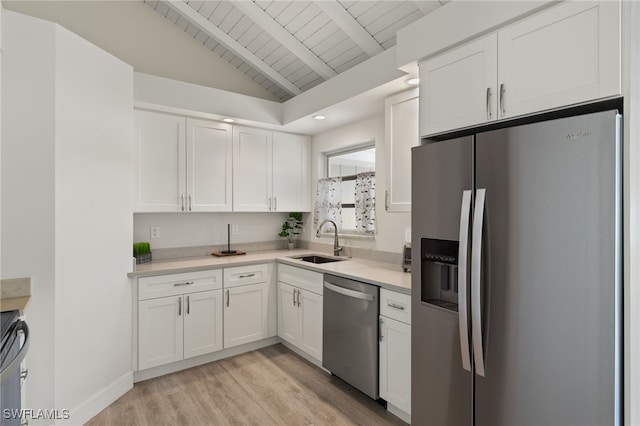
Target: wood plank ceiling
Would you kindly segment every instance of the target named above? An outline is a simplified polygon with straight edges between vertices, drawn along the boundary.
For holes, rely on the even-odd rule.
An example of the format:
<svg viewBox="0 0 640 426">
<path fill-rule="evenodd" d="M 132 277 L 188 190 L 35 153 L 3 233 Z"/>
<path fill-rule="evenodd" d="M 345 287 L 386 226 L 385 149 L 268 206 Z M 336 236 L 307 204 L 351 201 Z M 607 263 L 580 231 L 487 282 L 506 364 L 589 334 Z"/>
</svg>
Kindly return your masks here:
<svg viewBox="0 0 640 426">
<path fill-rule="evenodd" d="M 441 6 L 445 1 L 412 1 L 326 0 L 312 1 L 256 0 L 221 1 L 205 0 L 145 0 L 145 3 L 222 58 L 253 79 L 282 101 L 301 93 L 385 50 L 396 44 L 396 32 L 402 28 Z"/>
</svg>

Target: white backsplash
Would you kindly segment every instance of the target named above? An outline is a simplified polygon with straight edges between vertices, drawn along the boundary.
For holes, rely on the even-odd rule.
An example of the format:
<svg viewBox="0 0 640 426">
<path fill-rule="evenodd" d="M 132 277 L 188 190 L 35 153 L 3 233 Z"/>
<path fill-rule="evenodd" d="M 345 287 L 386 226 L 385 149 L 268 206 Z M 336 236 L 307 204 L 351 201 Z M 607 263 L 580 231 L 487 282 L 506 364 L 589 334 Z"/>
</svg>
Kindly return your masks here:
<svg viewBox="0 0 640 426">
<path fill-rule="evenodd" d="M 227 243 L 227 224 L 238 225 L 238 235 L 231 235 L 231 242 L 232 246 L 240 244 L 270 242 L 276 245 L 279 240 L 278 234 L 288 213 L 263 213 L 140 213 L 134 214 L 134 242 L 150 242 L 152 251 L 159 249 L 168 249 L 186 247 L 211 246 L 219 246 Z M 159 238 L 151 239 L 151 227 L 159 227 Z"/>
</svg>

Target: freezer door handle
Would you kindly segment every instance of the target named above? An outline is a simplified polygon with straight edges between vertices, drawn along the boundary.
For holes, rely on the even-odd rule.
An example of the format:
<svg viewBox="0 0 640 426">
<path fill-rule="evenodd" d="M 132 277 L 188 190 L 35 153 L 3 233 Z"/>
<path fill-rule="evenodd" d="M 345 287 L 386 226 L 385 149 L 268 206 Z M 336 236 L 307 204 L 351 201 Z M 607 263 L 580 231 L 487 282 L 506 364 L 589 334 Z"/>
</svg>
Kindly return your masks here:
<svg viewBox="0 0 640 426">
<path fill-rule="evenodd" d="M 482 243 L 486 195 L 486 189 L 477 189 L 475 202 L 473 222 L 471 265 L 471 300 L 472 332 L 473 346 L 476 374 L 483 377 L 485 376 L 485 354 L 483 344 L 482 315 L 481 281 L 482 263 Z"/>
<path fill-rule="evenodd" d="M 462 199 L 460 223 L 459 242 L 458 267 L 458 307 L 460 344 L 462 361 L 462 365 L 465 370 L 471 371 L 471 364 L 470 349 L 468 329 L 467 294 L 467 263 L 469 236 L 469 226 L 471 202 L 471 190 L 464 190 Z"/>
</svg>

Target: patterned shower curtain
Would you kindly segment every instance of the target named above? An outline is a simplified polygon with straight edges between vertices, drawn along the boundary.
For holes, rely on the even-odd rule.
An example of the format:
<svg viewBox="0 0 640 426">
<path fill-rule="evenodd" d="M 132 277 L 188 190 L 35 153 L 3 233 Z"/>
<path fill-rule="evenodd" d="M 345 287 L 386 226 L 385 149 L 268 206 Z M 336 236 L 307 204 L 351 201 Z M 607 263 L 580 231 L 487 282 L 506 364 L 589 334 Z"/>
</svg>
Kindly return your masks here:
<svg viewBox="0 0 640 426">
<path fill-rule="evenodd" d="M 375 234 L 375 172 L 357 173 L 355 184 L 355 204 L 356 232 L 364 234 Z"/>
<path fill-rule="evenodd" d="M 317 185 L 316 200 L 314 222 L 316 227 L 326 219 L 332 219 L 336 224 L 339 232 L 342 230 L 342 211 L 341 198 L 342 200 L 341 183 L 342 179 L 338 176 L 333 178 L 319 179 Z"/>
</svg>

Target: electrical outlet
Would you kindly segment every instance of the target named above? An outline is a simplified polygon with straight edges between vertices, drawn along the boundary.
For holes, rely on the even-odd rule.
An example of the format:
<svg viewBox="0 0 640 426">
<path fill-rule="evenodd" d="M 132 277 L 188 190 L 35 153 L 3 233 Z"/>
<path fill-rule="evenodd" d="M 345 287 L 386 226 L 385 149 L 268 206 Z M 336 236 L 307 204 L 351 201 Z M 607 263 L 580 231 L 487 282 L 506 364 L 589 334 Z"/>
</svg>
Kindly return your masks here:
<svg viewBox="0 0 640 426">
<path fill-rule="evenodd" d="M 150 228 L 150 237 L 151 239 L 155 239 L 160 238 L 160 228 L 155 226 Z"/>
<path fill-rule="evenodd" d="M 239 233 L 239 226 L 236 224 L 232 224 L 232 228 L 231 226 L 232 232 L 231 230 L 232 235 L 238 235 Z"/>
<path fill-rule="evenodd" d="M 411 228 L 409 227 L 405 227 L 405 242 L 410 243 L 411 243 Z"/>
</svg>

